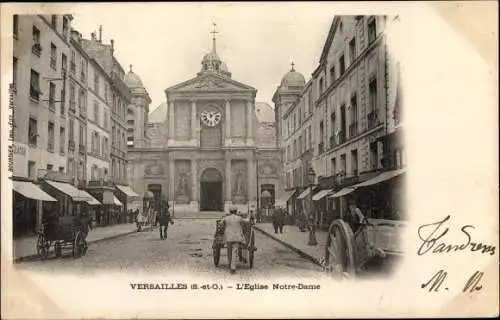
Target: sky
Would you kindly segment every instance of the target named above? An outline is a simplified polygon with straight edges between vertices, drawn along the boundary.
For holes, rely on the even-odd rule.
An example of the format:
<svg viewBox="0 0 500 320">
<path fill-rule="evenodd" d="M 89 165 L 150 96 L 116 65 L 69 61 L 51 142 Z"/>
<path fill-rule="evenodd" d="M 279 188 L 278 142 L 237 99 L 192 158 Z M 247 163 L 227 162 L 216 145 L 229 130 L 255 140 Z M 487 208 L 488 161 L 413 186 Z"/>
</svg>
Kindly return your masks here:
<svg viewBox="0 0 500 320">
<path fill-rule="evenodd" d="M 152 100 L 150 107 L 151 112 L 160 104 L 166 101 L 164 90 L 169 87 L 192 78 L 200 71 L 202 56 L 211 50 L 213 23 L 217 23 L 217 52 L 222 60 L 226 62 L 234 80 L 250 85 L 258 90 L 256 101 L 266 102 L 273 106 L 272 97 L 283 76 L 290 70 L 290 63 L 294 62 L 296 71 L 301 72 L 307 80 L 318 65 L 321 52 L 335 11 L 331 3 L 223 3 L 150 3 L 146 4 L 128 3 L 115 3 L 96 5 L 75 5 L 72 9 L 75 15 L 71 25 L 87 39 L 93 31 L 97 33 L 101 24 L 103 31 L 102 36 L 103 42 L 109 44 L 112 38 L 115 42 L 115 55 L 127 72 L 131 63 L 135 73 L 139 75 Z"/>
</svg>

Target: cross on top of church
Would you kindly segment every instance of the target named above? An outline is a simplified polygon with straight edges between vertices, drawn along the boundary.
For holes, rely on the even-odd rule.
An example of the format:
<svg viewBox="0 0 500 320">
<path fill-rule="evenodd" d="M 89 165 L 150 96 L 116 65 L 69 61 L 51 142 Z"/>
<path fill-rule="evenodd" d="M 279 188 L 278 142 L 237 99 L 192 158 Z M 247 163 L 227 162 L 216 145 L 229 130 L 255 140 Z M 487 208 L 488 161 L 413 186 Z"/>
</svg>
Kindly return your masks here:
<svg viewBox="0 0 500 320">
<path fill-rule="evenodd" d="M 217 23 L 213 23 L 213 31 L 209 32 L 212 34 L 213 34 L 213 49 L 212 49 L 215 54 L 216 51 L 216 34 L 218 33 L 215 29 L 217 25 L 215 24 Z"/>
<path fill-rule="evenodd" d="M 133 72 L 133 68 L 132 70 L 133 66 L 131 63 L 129 66 L 130 68 L 130 72 Z"/>
<path fill-rule="evenodd" d="M 295 65 L 293 61 L 291 63 L 291 71 L 295 71 L 294 67 Z"/>
</svg>

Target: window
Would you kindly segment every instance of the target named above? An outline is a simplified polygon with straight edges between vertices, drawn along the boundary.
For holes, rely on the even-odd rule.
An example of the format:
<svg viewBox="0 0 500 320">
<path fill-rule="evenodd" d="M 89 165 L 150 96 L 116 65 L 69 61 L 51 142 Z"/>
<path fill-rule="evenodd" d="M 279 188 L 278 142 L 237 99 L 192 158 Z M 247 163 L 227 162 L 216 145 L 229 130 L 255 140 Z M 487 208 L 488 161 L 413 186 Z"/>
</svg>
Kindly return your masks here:
<svg viewBox="0 0 500 320">
<path fill-rule="evenodd" d="M 94 91 L 97 92 L 95 93 L 99 95 L 99 78 L 97 74 L 95 75 L 94 76 Z"/>
<path fill-rule="evenodd" d="M 374 41 L 375 41 L 377 34 L 376 25 L 376 21 L 374 17 L 368 22 L 368 42 L 371 43 Z"/>
<path fill-rule="evenodd" d="M 64 154 L 65 152 L 66 143 L 65 142 L 65 129 L 64 127 L 60 127 L 60 154 Z"/>
<path fill-rule="evenodd" d="M 28 140 L 28 144 L 31 146 L 36 146 L 37 144 L 38 131 L 37 124 L 37 120 L 34 118 L 30 117 L 29 122 L 29 129 L 28 131 L 29 135 Z"/>
<path fill-rule="evenodd" d="M 62 52 L 61 61 L 61 68 L 64 73 L 67 69 L 67 56 L 63 53 Z"/>
<path fill-rule="evenodd" d="M 312 106 L 312 91 L 310 91 L 308 95 L 308 98 L 309 112 L 311 112 L 313 104 Z"/>
<path fill-rule="evenodd" d="M 371 143 L 370 146 L 370 162 L 372 169 L 374 169 L 378 168 L 378 164 L 377 147 L 377 143 Z"/>
<path fill-rule="evenodd" d="M 344 174 L 346 171 L 346 154 L 342 154 L 340 158 L 340 169 Z"/>
<path fill-rule="evenodd" d="M 64 167 L 60 166 L 58 169 L 59 173 L 63 174 L 64 172 Z"/>
<path fill-rule="evenodd" d="M 376 125 L 377 119 L 377 98 L 378 100 L 377 93 L 377 80 L 374 78 L 370 81 L 369 86 L 369 104 L 368 123 L 368 127 L 371 128 Z"/>
<path fill-rule="evenodd" d="M 52 82 L 50 82 L 49 85 L 49 110 L 53 112 L 55 112 L 55 99 L 56 85 Z"/>
<path fill-rule="evenodd" d="M 87 66 L 87 62 L 83 57 L 81 60 L 81 81 L 85 83 L 86 81 Z"/>
<path fill-rule="evenodd" d="M 333 64 L 330 68 L 330 83 L 333 83 L 335 80 L 335 67 Z"/>
<path fill-rule="evenodd" d="M 80 124 L 79 131 L 79 144 L 83 146 L 85 146 L 85 127 L 81 125 Z"/>
<path fill-rule="evenodd" d="M 103 137 L 102 142 L 102 156 L 105 158 L 107 158 L 108 152 L 108 139 L 105 137 Z"/>
<path fill-rule="evenodd" d="M 54 127 L 54 123 L 52 122 L 48 122 L 48 143 L 47 150 L 50 152 L 54 152 L 54 144 L 55 136 Z"/>
<path fill-rule="evenodd" d="M 72 73 L 75 73 L 76 71 L 76 54 L 74 50 L 72 50 L 71 55 L 71 64 L 70 69 Z"/>
<path fill-rule="evenodd" d="M 357 150 L 352 150 L 351 153 L 351 169 L 353 177 L 358 175 L 358 155 Z"/>
<path fill-rule="evenodd" d="M 84 89 L 80 89 L 79 94 L 79 102 L 80 116 L 85 116 L 87 111 L 87 100 L 86 95 Z"/>
<path fill-rule="evenodd" d="M 339 143 L 341 144 L 345 142 L 346 136 L 346 116 L 347 118 L 346 109 L 345 111 L 346 107 L 345 104 L 343 104 L 340 109 L 340 126 Z"/>
<path fill-rule="evenodd" d="M 309 140 L 309 148 L 312 148 L 312 130 L 310 125 L 308 128 L 309 133 L 308 135 L 309 137 L 308 136 Z"/>
<path fill-rule="evenodd" d="M 41 47 L 40 40 L 40 30 L 35 26 L 33 26 L 32 35 L 33 39 L 32 52 L 39 57 L 42 49 Z"/>
<path fill-rule="evenodd" d="M 345 59 L 344 54 L 342 54 L 339 59 L 340 71 L 340 75 L 343 75 L 345 72 Z"/>
<path fill-rule="evenodd" d="M 319 144 L 318 149 L 319 147 L 319 153 L 323 153 L 324 149 L 324 122 L 322 121 L 320 121 L 319 130 Z"/>
<path fill-rule="evenodd" d="M 335 158 L 331 158 L 331 171 L 332 175 L 336 174 L 337 169 L 336 168 L 336 158 L 334 157 Z"/>
<path fill-rule="evenodd" d="M 32 161 L 28 161 L 28 178 L 33 179 L 35 178 L 36 170 L 36 162 Z"/>
<path fill-rule="evenodd" d="M 349 52 L 351 64 L 353 63 L 356 57 L 356 41 L 354 37 L 349 43 Z"/>
<path fill-rule="evenodd" d="M 51 18 L 51 26 L 55 29 L 57 30 L 57 15 L 52 15 Z"/>
<path fill-rule="evenodd" d="M 94 120 L 98 125 L 99 123 L 99 105 L 97 101 L 94 101 L 94 111 L 93 109 L 94 116 Z"/>
<path fill-rule="evenodd" d="M 103 125 L 103 126 L 106 130 L 108 127 L 108 114 L 107 110 L 104 110 Z"/>
<path fill-rule="evenodd" d="M 76 112 L 75 107 L 76 103 L 75 98 L 76 92 L 76 88 L 74 84 L 74 83 L 71 82 L 70 85 L 70 110 L 73 110 L 71 111 Z"/>
<path fill-rule="evenodd" d="M 17 15 L 13 15 L 13 32 L 14 38 L 16 38 L 18 37 L 19 27 L 19 19 L 18 21 L 19 16 Z"/>
<path fill-rule="evenodd" d="M 57 48 L 52 42 L 51 45 L 51 50 L 50 61 L 50 65 L 51 69 L 56 70 L 57 70 Z"/>
<path fill-rule="evenodd" d="M 69 136 L 68 140 L 70 141 L 74 141 L 74 119 L 69 119 L 69 130 L 68 134 Z"/>
<path fill-rule="evenodd" d="M 30 97 L 36 101 L 38 102 L 40 98 L 41 90 L 40 92 L 39 81 L 39 77 L 40 79 L 39 73 L 31 69 L 30 89 Z"/>
<path fill-rule="evenodd" d="M 49 171 L 52 171 L 53 169 L 53 165 L 51 164 L 47 164 L 46 168 L 48 172 Z"/>
<path fill-rule="evenodd" d="M 351 138 L 352 137 L 358 134 L 357 129 L 358 125 L 357 124 L 358 115 L 357 104 L 357 96 L 355 93 L 351 98 L 351 103 L 350 101 L 351 107 L 351 111 L 350 109 L 351 117 L 351 122 L 349 130 L 349 134 Z"/>
<path fill-rule="evenodd" d="M 106 102 L 107 104 L 108 100 L 108 86 L 106 83 L 104 86 L 104 99 Z"/>
<path fill-rule="evenodd" d="M 17 58 L 14 57 L 13 60 L 13 83 L 14 87 L 16 87 L 17 81 Z"/>
<path fill-rule="evenodd" d="M 324 88 L 323 78 L 320 78 L 319 83 L 319 93 L 321 94 L 323 92 Z"/>
</svg>

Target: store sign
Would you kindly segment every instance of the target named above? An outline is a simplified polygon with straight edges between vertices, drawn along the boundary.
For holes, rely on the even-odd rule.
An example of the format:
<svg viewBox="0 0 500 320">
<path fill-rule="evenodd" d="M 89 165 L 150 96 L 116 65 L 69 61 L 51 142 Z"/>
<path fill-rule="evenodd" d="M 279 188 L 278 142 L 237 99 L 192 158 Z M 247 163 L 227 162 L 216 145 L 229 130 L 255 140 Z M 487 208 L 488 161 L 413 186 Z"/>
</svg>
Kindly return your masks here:
<svg viewBox="0 0 500 320">
<path fill-rule="evenodd" d="M 13 148 L 13 152 L 14 154 L 18 154 L 24 156 L 26 156 L 26 150 L 27 152 L 26 146 L 19 144 L 15 143 L 14 142 L 12 146 Z"/>
</svg>

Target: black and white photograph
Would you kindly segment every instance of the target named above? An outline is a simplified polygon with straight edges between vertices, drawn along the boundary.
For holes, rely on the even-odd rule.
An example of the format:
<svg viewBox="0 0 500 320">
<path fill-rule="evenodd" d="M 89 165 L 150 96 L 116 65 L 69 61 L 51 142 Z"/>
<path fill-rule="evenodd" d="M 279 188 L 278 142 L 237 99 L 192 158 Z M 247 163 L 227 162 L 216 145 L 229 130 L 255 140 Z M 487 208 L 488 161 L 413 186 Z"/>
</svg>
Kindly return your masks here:
<svg viewBox="0 0 500 320">
<path fill-rule="evenodd" d="M 473 137 L 483 135 L 497 109 L 490 87 L 498 66 L 470 59 L 461 79 L 455 75 L 458 58 L 444 58 L 447 51 L 467 56 L 468 50 L 452 47 L 456 30 L 439 22 L 444 17 L 426 7 L 376 6 L 327 3 L 165 3 L 51 4 L 2 7 L 2 29 L 2 47 L 9 41 L 9 51 L 2 50 L 2 140 L 10 144 L 2 150 L 2 199 L 2 247 L 2 278 L 8 274 L 17 293 L 1 297 L 9 302 L 9 318 L 163 318 L 272 317 L 405 316 L 427 309 L 422 315 L 438 315 L 448 302 L 488 293 L 498 298 L 498 238 L 498 215 L 489 193 L 499 187 L 492 174 L 499 171 L 491 151 L 473 151 L 496 139 L 492 136 L 477 142 L 466 136 L 449 138 L 457 132 L 467 133 L 465 118 L 474 118 Z M 464 114 L 474 96 L 486 99 L 473 114 Z M 462 90 L 473 79 L 485 80 L 482 89 Z M 490 299 L 481 315 L 499 313 Z M 460 153 L 460 141 L 479 158 Z M 451 89 L 448 78 L 463 82 Z M 457 180 L 468 180 L 467 190 Z M 472 268 L 457 272 L 464 263 Z M 493 8 L 493 3 L 484 2 L 483 8 Z M 367 304 L 359 309 L 360 298 Z M 423 47 L 427 41 L 436 47 Z"/>
</svg>

